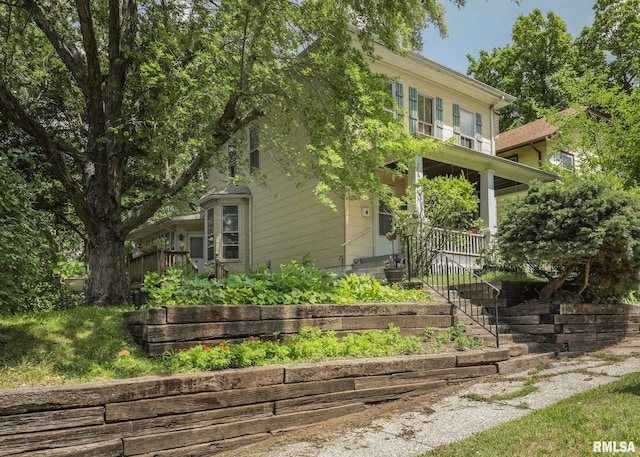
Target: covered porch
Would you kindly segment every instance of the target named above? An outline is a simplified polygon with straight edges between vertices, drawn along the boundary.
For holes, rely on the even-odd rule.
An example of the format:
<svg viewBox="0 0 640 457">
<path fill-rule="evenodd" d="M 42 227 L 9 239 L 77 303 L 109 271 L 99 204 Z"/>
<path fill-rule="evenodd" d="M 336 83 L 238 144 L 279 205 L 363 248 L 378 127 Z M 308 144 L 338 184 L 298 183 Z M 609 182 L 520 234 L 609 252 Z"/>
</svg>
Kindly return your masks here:
<svg viewBox="0 0 640 457">
<path fill-rule="evenodd" d="M 526 190 L 529 183 L 535 180 L 550 181 L 557 179 L 556 175 L 547 171 L 521 164 L 511 160 L 453 145 L 429 153 L 428 157 L 416 157 L 414 166 L 409 171 L 408 184 L 414 183 L 423 177 L 432 178 L 438 176 L 456 176 L 464 175 L 466 179 L 475 185 L 480 199 L 480 216 L 484 222 L 484 229 L 493 234 L 497 232 L 498 214 L 496 196 Z"/>
</svg>

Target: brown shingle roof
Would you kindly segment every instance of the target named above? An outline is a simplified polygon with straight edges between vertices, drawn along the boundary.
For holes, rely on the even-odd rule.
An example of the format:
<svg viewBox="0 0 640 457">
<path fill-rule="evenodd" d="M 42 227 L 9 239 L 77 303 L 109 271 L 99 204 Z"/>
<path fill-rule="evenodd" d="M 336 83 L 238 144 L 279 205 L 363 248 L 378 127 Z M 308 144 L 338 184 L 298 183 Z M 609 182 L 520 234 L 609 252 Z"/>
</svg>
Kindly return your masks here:
<svg viewBox="0 0 640 457">
<path fill-rule="evenodd" d="M 557 132 L 558 128 L 548 123 L 546 119 L 542 118 L 516 128 L 500 133 L 496 138 L 495 142 L 496 152 L 498 153 L 510 150 L 528 144 L 540 141 L 548 137 L 553 135 Z"/>
</svg>

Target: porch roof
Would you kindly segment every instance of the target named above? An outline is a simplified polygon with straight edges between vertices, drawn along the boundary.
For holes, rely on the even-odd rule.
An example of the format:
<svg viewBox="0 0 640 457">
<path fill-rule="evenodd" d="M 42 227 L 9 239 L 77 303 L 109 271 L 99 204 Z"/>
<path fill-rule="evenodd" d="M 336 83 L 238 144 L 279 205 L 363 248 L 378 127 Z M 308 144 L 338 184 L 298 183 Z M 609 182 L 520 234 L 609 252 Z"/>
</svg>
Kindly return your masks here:
<svg viewBox="0 0 640 457">
<path fill-rule="evenodd" d="M 170 216 L 161 219 L 155 222 L 138 228 L 129 233 L 126 239 L 130 241 L 140 238 L 146 238 L 150 235 L 162 231 L 175 230 L 178 225 L 203 230 L 204 224 L 204 211 L 199 211 L 199 212 Z"/>
<path fill-rule="evenodd" d="M 497 156 L 490 155 L 455 145 L 448 145 L 447 147 L 432 151 L 425 155 L 425 159 L 429 159 L 438 162 L 454 166 L 479 172 L 490 170 L 494 172 L 495 177 L 510 181 L 526 184 L 534 180 L 548 181 L 552 181 L 558 178 L 556 174 Z"/>
</svg>

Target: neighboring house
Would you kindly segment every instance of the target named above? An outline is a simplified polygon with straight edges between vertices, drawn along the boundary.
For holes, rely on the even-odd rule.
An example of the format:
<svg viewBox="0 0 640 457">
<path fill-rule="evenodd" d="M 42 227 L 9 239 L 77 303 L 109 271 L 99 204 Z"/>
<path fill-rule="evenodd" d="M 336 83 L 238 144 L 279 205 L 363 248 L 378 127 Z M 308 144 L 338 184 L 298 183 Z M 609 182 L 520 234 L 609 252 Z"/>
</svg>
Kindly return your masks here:
<svg viewBox="0 0 640 457">
<path fill-rule="evenodd" d="M 558 149 L 554 141 L 558 134 L 559 129 L 543 118 L 504 132 L 496 136 L 495 142 L 496 154 L 502 158 L 532 167 L 540 168 L 547 164 L 558 166 L 565 170 L 573 171 L 576 165 L 576 156 L 572 153 Z M 528 189 L 526 185 L 515 182 L 510 186 L 496 191 L 498 213 L 501 217 L 505 210 L 505 199 L 523 193 Z M 562 112 L 569 112 L 568 109 Z"/>
<path fill-rule="evenodd" d="M 399 241 L 394 245 L 384 236 L 391 228 L 392 217 L 382 204 L 369 201 L 347 201 L 335 199 L 337 210 L 332 210 L 317 201 L 313 191 L 315 183 L 300 187 L 283 170 L 277 159 L 279 150 L 269 143 L 260 141 L 260 132 L 255 128 L 250 130 L 243 147 L 228 144 L 229 176 L 216 171 L 210 173 L 208 186 L 212 189 L 197 202 L 204 210 L 205 260 L 209 262 L 222 261 L 231 272 L 241 272 L 258 265 L 274 268 L 309 254 L 319 267 L 349 270 L 370 258 L 389 255 L 400 250 Z M 416 157 L 415 164 L 402 180 L 387 183 L 395 187 L 396 195 L 403 195 L 408 185 L 424 176 L 429 177 L 444 175 L 458 176 L 462 173 L 476 185 L 480 198 L 480 215 L 489 231 L 494 233 L 497 223 L 496 194 L 507 188 L 525 186 L 534 179 L 553 180 L 556 175 L 539 169 L 537 164 L 511 160 L 497 155 L 494 140 L 496 111 L 514 101 L 512 96 L 414 53 L 400 56 L 380 47 L 376 52 L 382 59 L 372 64 L 372 70 L 390 76 L 389 89 L 409 131 L 419 137 L 431 137 L 449 142 L 439 151 L 424 157 Z M 236 170 L 246 164 L 267 178 L 264 185 L 252 182 L 234 186 Z M 306 144 L 307 132 L 302 128 L 290 133 L 289 142 L 302 148 Z"/>
</svg>

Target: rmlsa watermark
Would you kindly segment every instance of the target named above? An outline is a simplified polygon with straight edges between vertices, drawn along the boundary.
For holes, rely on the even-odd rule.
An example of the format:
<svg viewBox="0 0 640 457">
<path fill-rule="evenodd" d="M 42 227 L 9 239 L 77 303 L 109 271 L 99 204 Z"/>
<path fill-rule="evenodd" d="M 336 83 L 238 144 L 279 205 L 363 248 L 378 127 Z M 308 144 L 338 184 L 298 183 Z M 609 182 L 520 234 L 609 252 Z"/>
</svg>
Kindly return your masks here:
<svg viewBox="0 0 640 457">
<path fill-rule="evenodd" d="M 592 449 L 594 453 L 635 453 L 636 451 L 635 446 L 633 441 L 594 441 L 592 445 Z"/>
</svg>

